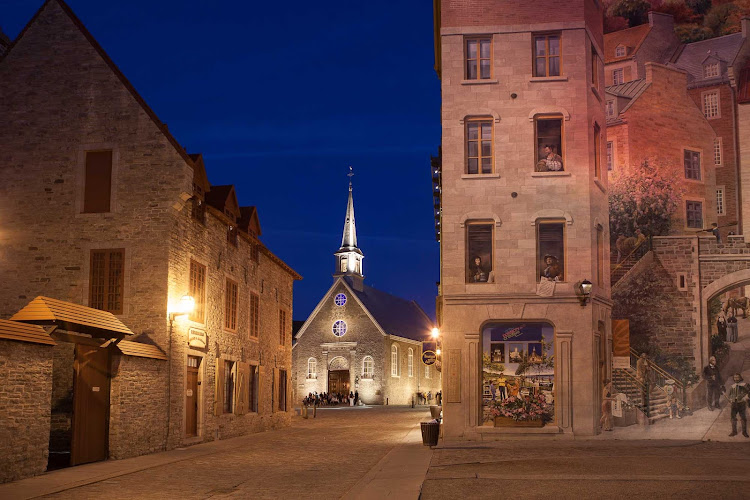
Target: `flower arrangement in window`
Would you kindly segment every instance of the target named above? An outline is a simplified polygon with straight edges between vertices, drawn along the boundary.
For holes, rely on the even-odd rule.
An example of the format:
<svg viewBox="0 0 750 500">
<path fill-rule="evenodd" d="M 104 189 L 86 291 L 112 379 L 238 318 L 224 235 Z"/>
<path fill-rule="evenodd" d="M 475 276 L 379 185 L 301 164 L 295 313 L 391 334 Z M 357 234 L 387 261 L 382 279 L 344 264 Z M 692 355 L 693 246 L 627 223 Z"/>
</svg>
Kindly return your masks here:
<svg viewBox="0 0 750 500">
<path fill-rule="evenodd" d="M 506 417 L 518 421 L 540 420 L 544 422 L 551 420 L 553 411 L 552 405 L 546 401 L 544 394 L 538 393 L 531 393 L 527 395 L 510 396 L 501 400 L 495 400 L 490 403 L 490 412 L 493 417 Z"/>
</svg>

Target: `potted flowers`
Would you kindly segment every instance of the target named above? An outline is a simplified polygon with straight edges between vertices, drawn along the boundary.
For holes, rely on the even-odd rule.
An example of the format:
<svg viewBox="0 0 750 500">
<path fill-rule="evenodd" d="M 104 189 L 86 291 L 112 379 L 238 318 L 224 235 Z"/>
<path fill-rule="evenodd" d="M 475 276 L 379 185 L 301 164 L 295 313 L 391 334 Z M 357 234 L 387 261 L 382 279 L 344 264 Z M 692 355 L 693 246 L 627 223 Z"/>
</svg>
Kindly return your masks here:
<svg viewBox="0 0 750 500">
<path fill-rule="evenodd" d="M 490 405 L 490 412 L 494 419 L 494 423 L 495 427 L 506 427 L 510 426 L 529 427 L 542 427 L 546 421 L 551 420 L 552 412 L 551 404 L 547 402 L 545 396 L 540 393 L 533 393 L 526 395 L 511 396 L 499 401 L 492 401 Z"/>
</svg>

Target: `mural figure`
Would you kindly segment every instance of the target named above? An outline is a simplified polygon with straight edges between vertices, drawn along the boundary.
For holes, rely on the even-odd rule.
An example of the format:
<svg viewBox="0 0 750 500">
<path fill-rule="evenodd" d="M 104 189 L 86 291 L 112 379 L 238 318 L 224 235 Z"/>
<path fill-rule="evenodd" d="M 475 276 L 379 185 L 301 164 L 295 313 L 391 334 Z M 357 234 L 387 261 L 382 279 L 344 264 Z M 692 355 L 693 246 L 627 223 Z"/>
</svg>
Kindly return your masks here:
<svg viewBox="0 0 750 500">
<path fill-rule="evenodd" d="M 725 390 L 722 378 L 719 370 L 716 364 L 716 358 L 712 355 L 709 359 L 709 365 L 706 366 L 703 371 L 703 377 L 707 384 L 707 402 L 709 410 L 713 412 L 713 408 L 720 409 L 719 402 L 720 394 L 724 392 Z"/>
<path fill-rule="evenodd" d="M 747 318 L 748 307 L 750 307 L 750 298 L 746 297 L 740 297 L 738 298 L 729 298 L 725 304 L 723 310 L 725 314 L 731 309 L 734 316 L 736 317 L 738 308 L 743 310 L 743 318 Z"/>
<path fill-rule="evenodd" d="M 746 409 L 750 395 L 750 385 L 741 383 L 745 380 L 740 373 L 736 373 L 733 377 L 734 383 L 730 389 L 728 397 L 731 407 L 731 412 L 732 432 L 728 435 L 731 437 L 737 435 L 737 416 L 741 421 L 741 428 L 743 436 L 746 438 L 750 437 L 747 431 L 747 424 Z"/>
<path fill-rule="evenodd" d="M 722 340 L 726 341 L 727 340 L 731 342 L 736 343 L 738 339 L 738 322 L 736 316 L 733 314 L 731 312 L 729 318 L 725 321 L 727 321 L 727 327 L 724 336 Z"/>
<path fill-rule="evenodd" d="M 543 148 L 541 157 L 536 168 L 537 171 L 563 171 L 563 161 L 561 156 L 556 151 L 556 146 L 547 143 Z"/>
<path fill-rule="evenodd" d="M 665 381 L 664 391 L 665 391 L 667 395 L 667 402 L 669 414 L 669 418 L 673 419 L 675 415 L 678 419 L 682 418 L 679 413 L 679 403 L 677 394 L 674 387 L 675 381 L 671 379 Z"/>
<path fill-rule="evenodd" d="M 482 266 L 482 261 L 480 256 L 475 256 L 473 260 L 472 277 L 472 282 L 488 282 L 488 276 Z"/>
<path fill-rule="evenodd" d="M 551 281 L 558 281 L 562 280 L 562 271 L 559 265 L 557 257 L 548 253 L 544 258 L 545 267 L 542 272 L 542 277 Z"/>
<path fill-rule="evenodd" d="M 720 312 L 718 316 L 717 323 L 717 333 L 720 339 L 726 342 L 727 336 L 727 329 L 728 327 L 727 320 L 723 312 Z"/>
<path fill-rule="evenodd" d="M 600 425 L 603 431 L 612 431 L 614 427 L 613 421 L 612 404 L 613 399 L 612 394 L 612 382 L 608 379 L 606 379 L 602 391 L 602 415 L 600 421 Z"/>
</svg>

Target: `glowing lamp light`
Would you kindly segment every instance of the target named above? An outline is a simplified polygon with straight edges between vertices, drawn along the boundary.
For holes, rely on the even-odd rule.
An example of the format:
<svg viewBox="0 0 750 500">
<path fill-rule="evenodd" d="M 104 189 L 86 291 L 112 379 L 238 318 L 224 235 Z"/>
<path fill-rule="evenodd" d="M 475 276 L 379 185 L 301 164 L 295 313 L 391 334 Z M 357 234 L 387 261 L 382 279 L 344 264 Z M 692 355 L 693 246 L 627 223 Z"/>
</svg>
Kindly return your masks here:
<svg viewBox="0 0 750 500">
<path fill-rule="evenodd" d="M 438 348 L 436 350 L 436 355 L 439 355 L 437 356 L 441 355 L 441 350 L 442 349 Z"/>
<path fill-rule="evenodd" d="M 593 288 L 593 284 L 588 280 L 586 279 L 581 282 L 577 283 L 575 287 L 576 294 L 577 294 L 581 304 L 581 306 L 585 306 L 590 298 Z"/>
<path fill-rule="evenodd" d="M 178 316 L 183 316 L 192 313 L 195 307 L 195 300 L 192 296 L 188 295 L 182 296 L 175 309 L 175 310 L 170 313 L 170 321 L 172 321 Z"/>
<path fill-rule="evenodd" d="M 438 338 L 440 333 L 438 327 L 437 329 L 436 327 L 431 330 L 431 336 L 436 339 Z"/>
</svg>

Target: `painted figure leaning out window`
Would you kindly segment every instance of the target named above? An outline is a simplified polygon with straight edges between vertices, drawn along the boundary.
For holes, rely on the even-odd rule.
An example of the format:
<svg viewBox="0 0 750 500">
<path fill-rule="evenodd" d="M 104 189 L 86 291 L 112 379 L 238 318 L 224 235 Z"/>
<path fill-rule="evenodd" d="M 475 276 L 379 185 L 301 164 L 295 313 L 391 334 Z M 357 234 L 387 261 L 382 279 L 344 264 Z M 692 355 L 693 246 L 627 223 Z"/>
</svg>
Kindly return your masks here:
<svg viewBox="0 0 750 500">
<path fill-rule="evenodd" d="M 563 161 L 561 156 L 556 151 L 556 146 L 548 144 L 543 147 L 541 157 L 537 163 L 536 170 L 541 172 L 550 171 L 563 171 Z"/>
<path fill-rule="evenodd" d="M 541 277 L 551 281 L 562 281 L 562 271 L 558 260 L 556 256 L 550 254 L 544 255 L 544 260 L 545 266 L 542 272 Z"/>
</svg>

